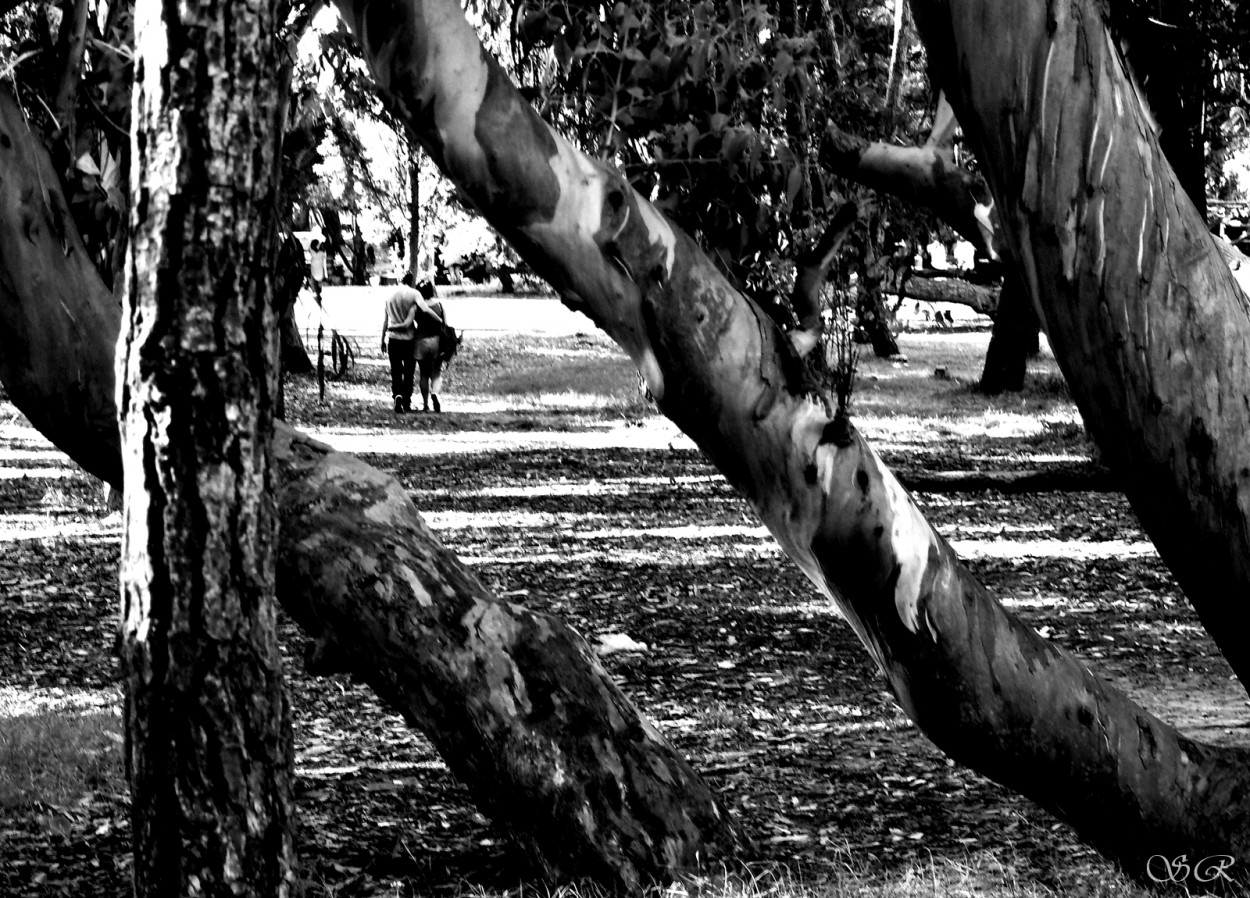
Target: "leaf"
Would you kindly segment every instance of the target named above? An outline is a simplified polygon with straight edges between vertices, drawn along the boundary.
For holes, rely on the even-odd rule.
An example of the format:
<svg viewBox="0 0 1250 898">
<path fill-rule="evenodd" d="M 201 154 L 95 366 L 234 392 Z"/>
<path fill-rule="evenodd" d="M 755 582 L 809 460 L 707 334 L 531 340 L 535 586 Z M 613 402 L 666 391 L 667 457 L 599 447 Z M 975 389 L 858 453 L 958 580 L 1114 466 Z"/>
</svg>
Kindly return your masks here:
<svg viewBox="0 0 1250 898">
<path fill-rule="evenodd" d="M 101 171 L 94 160 L 89 153 L 84 153 L 75 161 L 75 169 L 86 175 L 98 177 L 101 175 Z"/>
</svg>

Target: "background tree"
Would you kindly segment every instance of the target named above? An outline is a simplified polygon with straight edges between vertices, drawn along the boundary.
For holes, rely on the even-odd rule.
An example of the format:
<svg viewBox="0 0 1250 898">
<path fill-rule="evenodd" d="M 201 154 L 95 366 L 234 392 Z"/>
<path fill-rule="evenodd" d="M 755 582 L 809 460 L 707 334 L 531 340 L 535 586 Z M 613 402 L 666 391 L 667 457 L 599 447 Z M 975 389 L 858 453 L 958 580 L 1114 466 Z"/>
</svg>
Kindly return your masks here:
<svg viewBox="0 0 1250 898">
<path fill-rule="evenodd" d="M 634 186 L 704 244 L 728 276 L 782 322 L 794 322 L 785 300 L 793 290 L 796 258 L 812 249 L 841 207 L 849 185 L 822 166 L 818 152 L 827 120 L 915 133 L 924 118 L 927 93 L 918 77 L 902 77 L 914 63 L 905 51 L 893 55 L 894 4 L 847 2 L 828 8 L 823 4 L 760 2 L 743 4 L 683 3 L 525 3 L 517 6 L 513 30 L 521 76 L 531 81 L 530 94 L 541 97 L 540 108 L 593 155 L 620 165 Z M 879 356 L 898 353 L 881 288 L 897 282 L 900 272 L 887 270 L 898 239 L 910 243 L 923 230 L 924 218 L 886 198 L 871 206 L 872 218 L 848 244 L 848 261 L 835 269 L 858 275 L 857 313 Z M 911 252 L 900 254 L 910 268 Z"/>
<path fill-rule="evenodd" d="M 295 890 L 292 738 L 277 641 L 274 590 L 276 523 L 271 447 L 278 353 L 269 282 L 274 257 L 279 143 L 284 107 L 276 90 L 280 45 L 274 1 L 204 4 L 175 10 L 153 0 L 138 5 L 132 180 L 134 241 L 126 270 L 128 331 L 122 357 L 126 375 L 120 399 L 126 474 L 126 524 L 123 536 L 121 650 L 127 685 L 127 767 L 131 782 L 136 895 L 287 895 Z"/>
</svg>

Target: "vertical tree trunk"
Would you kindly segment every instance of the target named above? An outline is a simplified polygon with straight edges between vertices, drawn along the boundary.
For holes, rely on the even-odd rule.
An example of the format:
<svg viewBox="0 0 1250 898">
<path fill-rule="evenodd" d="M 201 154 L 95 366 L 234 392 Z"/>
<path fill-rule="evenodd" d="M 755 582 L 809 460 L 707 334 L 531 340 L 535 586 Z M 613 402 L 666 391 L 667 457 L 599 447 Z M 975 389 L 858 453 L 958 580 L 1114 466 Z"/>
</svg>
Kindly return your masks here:
<svg viewBox="0 0 1250 898">
<path fill-rule="evenodd" d="M 397 480 L 277 424 L 273 455 L 279 474 L 278 600 L 317 644 L 321 667 L 351 670 L 407 721 L 424 732 L 494 822 L 528 848 L 555 875 L 593 879 L 609 889 L 633 892 L 698 865 L 730 859 L 745 841 L 708 786 L 610 679 L 587 645 L 562 621 L 496 599 L 431 534 Z M 121 311 L 86 257 L 43 148 L 26 128 L 15 103 L 0 88 L 0 295 L 0 374 L 15 404 L 76 461 L 119 485 L 121 478 L 113 362 Z"/>
<path fill-rule="evenodd" d="M 875 357 L 888 360 L 901 354 L 894 334 L 890 325 L 891 318 L 884 301 L 884 295 L 878 284 L 870 286 L 861 286 L 857 293 L 856 310 L 860 326 L 867 336 Z"/>
<path fill-rule="evenodd" d="M 1106 27 L 1101 6 L 1090 0 L 1070 3 L 921 0 L 914 6 L 939 84 L 946 89 L 995 195 L 1001 223 L 1031 294 L 1045 316 L 1048 337 L 1086 423 L 1107 464 L 1116 471 L 1140 520 L 1243 684 L 1250 681 L 1250 600 L 1250 390 L 1250 318 L 1243 293 L 1160 149 L 1153 120 Z"/>
<path fill-rule="evenodd" d="M 420 224 L 421 220 L 420 191 L 420 168 L 417 147 L 410 148 L 410 163 L 409 172 L 410 188 L 409 211 L 410 226 L 409 245 L 409 268 L 415 279 L 419 274 L 421 269 L 420 250 Z M 435 268 L 435 260 L 430 261 L 431 269 Z M 432 281 L 437 271 L 431 274 Z"/>
<path fill-rule="evenodd" d="M 137 48 L 132 151 L 133 245 L 126 273 L 129 329 L 124 347 L 121 403 L 126 491 L 122 573 L 122 653 L 127 685 L 127 759 L 131 784 L 136 895 L 282 896 L 295 890 L 291 730 L 277 642 L 274 591 L 276 524 L 271 467 L 271 446 L 278 354 L 275 320 L 267 295 L 275 238 L 276 148 L 281 125 L 274 83 L 278 67 L 273 0 L 206 3 L 180 7 L 144 0 L 135 11 Z"/>
<path fill-rule="evenodd" d="M 977 389 L 986 395 L 999 395 L 1005 392 L 1018 392 L 1023 391 L 1028 359 L 1038 352 L 1039 324 L 1029 295 L 1023 283 L 1014 270 L 1009 269 L 1005 275 L 995 315 L 991 339 L 988 347 L 981 377 Z"/>
</svg>

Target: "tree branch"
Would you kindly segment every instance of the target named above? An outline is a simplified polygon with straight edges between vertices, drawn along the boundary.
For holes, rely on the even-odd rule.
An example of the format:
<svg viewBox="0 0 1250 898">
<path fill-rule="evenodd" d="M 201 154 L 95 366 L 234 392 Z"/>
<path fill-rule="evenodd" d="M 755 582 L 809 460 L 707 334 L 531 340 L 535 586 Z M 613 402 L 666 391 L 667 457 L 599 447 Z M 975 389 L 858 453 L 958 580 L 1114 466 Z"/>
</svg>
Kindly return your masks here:
<svg viewBox="0 0 1250 898">
<path fill-rule="evenodd" d="M 828 224 L 814 247 L 796 260 L 797 270 L 791 301 L 792 308 L 798 320 L 798 329 L 790 335 L 796 351 L 802 357 L 818 344 L 823 330 L 823 318 L 820 294 L 838 250 L 859 218 L 859 207 L 853 201 L 846 201 L 840 207 Z"/>
<path fill-rule="evenodd" d="M 994 247 L 993 199 L 984 180 L 955 164 L 951 151 L 935 144 L 918 147 L 901 147 L 865 139 L 842 131 L 835 123 L 829 123 L 820 152 L 820 161 L 831 173 L 928 208 L 949 224 L 985 255 L 997 257 Z"/>
</svg>

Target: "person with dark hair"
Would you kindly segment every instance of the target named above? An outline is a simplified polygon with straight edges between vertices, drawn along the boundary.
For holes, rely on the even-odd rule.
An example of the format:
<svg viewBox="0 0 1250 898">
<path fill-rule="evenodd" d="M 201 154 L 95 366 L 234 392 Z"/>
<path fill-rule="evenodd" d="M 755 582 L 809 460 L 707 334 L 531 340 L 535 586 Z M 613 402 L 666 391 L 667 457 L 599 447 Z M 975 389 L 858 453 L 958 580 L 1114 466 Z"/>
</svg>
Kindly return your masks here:
<svg viewBox="0 0 1250 898">
<path fill-rule="evenodd" d="M 389 356 L 393 399 L 395 413 L 400 414 L 410 411 L 415 367 L 414 345 L 416 337 L 416 320 L 420 298 L 416 291 L 407 286 L 400 286 L 391 293 L 386 302 L 381 346 L 383 354 Z"/>
<path fill-rule="evenodd" d="M 417 316 L 416 323 L 415 355 L 423 406 L 422 411 L 429 411 L 432 405 L 434 413 L 441 413 L 440 395 L 442 383 L 443 351 L 444 334 L 447 328 L 444 307 L 435 298 L 436 290 L 432 281 L 424 277 L 415 288 L 424 301 L 422 305 L 428 310 Z"/>
<path fill-rule="evenodd" d="M 310 249 L 308 261 L 308 274 L 317 304 L 321 305 L 321 293 L 322 285 L 326 278 L 327 258 L 321 241 L 313 239 L 310 244 Z"/>
</svg>

